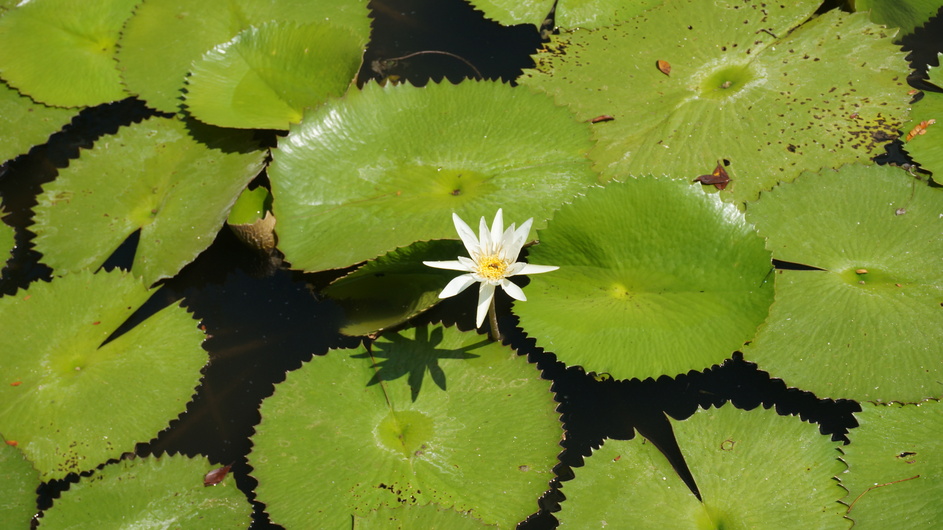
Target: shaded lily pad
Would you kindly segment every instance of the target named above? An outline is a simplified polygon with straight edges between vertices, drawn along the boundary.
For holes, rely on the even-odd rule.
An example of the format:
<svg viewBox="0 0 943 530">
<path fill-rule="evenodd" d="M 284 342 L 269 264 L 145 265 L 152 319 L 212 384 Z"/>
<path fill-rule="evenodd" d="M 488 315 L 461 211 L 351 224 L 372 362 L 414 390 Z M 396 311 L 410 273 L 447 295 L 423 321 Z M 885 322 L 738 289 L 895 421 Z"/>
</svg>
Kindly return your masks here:
<svg viewBox="0 0 943 530">
<path fill-rule="evenodd" d="M 187 86 L 185 101 L 188 111 L 199 120 L 222 127 L 275 129 L 288 129 L 289 124 L 299 122 L 306 107 L 316 107 L 329 97 L 342 95 L 358 72 L 366 40 L 356 36 L 346 27 L 327 24 L 298 25 L 274 22 L 246 29 L 227 43 L 218 46 L 193 63 Z"/>
<path fill-rule="evenodd" d="M 385 507 L 372 512 L 364 517 L 354 516 L 354 527 L 358 530 L 402 530 L 425 529 L 471 530 L 489 528 L 497 528 L 497 525 L 486 524 L 468 515 L 452 510 L 442 508 L 434 504 L 430 504 L 422 506 L 409 506 L 393 508 Z"/>
<path fill-rule="evenodd" d="M 534 218 L 536 227 L 544 226 L 553 209 L 598 179 L 585 156 L 590 146 L 589 129 L 543 94 L 494 82 L 466 82 L 459 85 L 430 84 L 422 88 L 404 85 L 382 87 L 374 83 L 307 113 L 300 126 L 293 126 L 289 135 L 280 141 L 269 169 L 278 227 L 279 247 L 294 268 L 312 271 L 346 267 L 421 240 L 456 238 L 451 216 L 454 211 L 466 219 L 476 219 L 503 207 L 506 218 L 521 219 Z"/>
<path fill-rule="evenodd" d="M 100 139 L 92 150 L 85 151 L 44 188 L 35 210 L 36 249 L 43 254 L 43 261 L 60 273 L 88 268 L 96 269 L 130 236 L 140 229 L 140 237 L 132 271 L 149 285 L 162 278 L 173 276 L 210 244 L 226 218 L 229 208 L 249 182 L 261 169 L 266 153 L 257 146 L 248 133 L 214 128 L 197 123 L 161 118 L 152 118 L 122 129 L 115 135 Z"/>
<path fill-rule="evenodd" d="M 101 0 L 82 4 L 80 10 L 72 0 L 35 0 L 22 3 L 0 16 L 0 76 L 19 91 L 35 100 L 49 105 L 65 107 L 91 106 L 124 98 L 127 94 L 122 85 L 114 60 L 115 46 L 122 26 L 140 0 Z"/>
<path fill-rule="evenodd" d="M 1 221 L 5 214 L 1 206 L 0 208 L 0 272 L 4 267 L 6 262 L 10 259 L 12 251 L 15 245 L 15 232 L 13 228 Z"/>
<path fill-rule="evenodd" d="M 19 322 L 0 336 L 0 418 L 5 438 L 15 440 L 45 480 L 63 477 L 72 472 L 86 471 L 133 448 L 135 443 L 147 441 L 184 410 L 199 381 L 207 356 L 200 346 L 204 336 L 191 316 L 177 305 L 168 306 L 113 340 L 105 342 L 153 293 L 128 274 L 78 272 L 48 282 L 36 281 L 26 290 L 0 299 L 0 322 Z"/>
<path fill-rule="evenodd" d="M 75 110 L 50 107 L 35 103 L 29 98 L 21 95 L 15 90 L 0 81 L 0 162 L 9 160 L 27 152 L 32 147 L 46 142 L 49 136 L 70 122 L 76 114 Z"/>
<path fill-rule="evenodd" d="M 372 353 L 362 347 L 354 351 L 335 350 L 292 373 L 261 406 L 262 423 L 258 426 L 249 460 L 259 481 L 257 492 L 273 521 L 288 528 L 333 528 L 350 524 L 351 517 L 367 517 L 376 508 L 438 504 L 505 528 L 511 527 L 537 509 L 536 499 L 548 488 L 563 432 L 548 381 L 543 381 L 535 367 L 509 349 L 474 333 L 463 333 L 451 328 L 425 326 L 379 337 L 372 345 Z"/>
<path fill-rule="evenodd" d="M 19 444 L 14 440 L 6 440 L 0 435 L 0 527 L 7 529 L 30 529 L 30 522 L 37 510 L 37 497 L 36 490 L 40 486 L 39 473 L 29 462 L 20 450 L 9 444 Z"/>
<path fill-rule="evenodd" d="M 203 458 L 192 458 L 181 455 L 170 456 L 123 460 L 106 466 L 74 484 L 57 499 L 40 520 L 40 528 L 247 528 L 251 522 L 252 506 L 236 486 L 235 480 L 229 477 L 213 487 L 204 486 L 203 476 L 216 467 Z"/>
<path fill-rule="evenodd" d="M 911 120 L 903 125 L 901 129 L 905 142 L 904 148 L 922 168 L 933 172 L 936 180 L 943 181 L 943 93 L 927 91 L 922 99 L 913 105 Z M 928 67 L 929 81 L 943 90 L 943 70 L 940 66 Z M 938 54 L 938 63 L 943 58 L 943 54 Z"/>
<path fill-rule="evenodd" d="M 821 397 L 887 401 L 917 401 L 942 394 L 943 369 L 940 346 L 943 340 L 943 270 L 940 265 L 943 254 L 943 190 L 933 189 L 899 169 L 885 166 L 848 166 L 839 170 L 804 175 L 791 184 L 781 186 L 748 205 L 748 219 L 754 223 L 776 259 L 824 269 L 776 271 L 776 296 L 769 317 L 752 344 L 744 351 L 745 357 L 790 385 L 810 391 Z"/>
<path fill-rule="evenodd" d="M 850 4 L 856 11 L 870 12 L 870 17 L 873 22 L 901 29 L 900 37 L 913 32 L 916 27 L 922 26 L 937 13 L 943 4 L 940 0 L 856 0 Z"/>
<path fill-rule="evenodd" d="M 316 22 L 326 22 L 347 27 L 364 42 L 369 38 L 370 26 L 366 0 L 321 0 L 314 2 L 303 0 L 274 0 L 263 2 L 251 0 L 205 0 L 198 2 L 187 0 L 149 0 L 142 4 L 128 22 L 122 35 L 118 57 L 123 79 L 131 91 L 147 101 L 150 106 L 165 112 L 176 112 L 181 102 L 186 77 L 191 68 L 191 64 L 216 46 L 227 42 L 244 30 L 273 20 L 301 24 Z"/>
<path fill-rule="evenodd" d="M 845 501 L 849 506 L 848 517 L 855 521 L 855 528 L 892 529 L 904 520 L 908 528 L 934 528 L 943 518 L 943 508 L 938 501 L 943 495 L 943 463 L 938 456 L 943 453 L 943 406 L 938 400 L 914 405 L 886 405 L 862 404 L 863 411 L 855 414 L 860 426 L 849 433 L 851 444 L 843 448 L 848 471 L 840 476 L 841 485 L 850 491 Z"/>
<path fill-rule="evenodd" d="M 839 458 L 838 444 L 819 434 L 817 427 L 793 417 L 778 416 L 774 410 L 758 409 L 749 412 L 726 406 L 716 410 L 699 411 L 687 420 L 673 423 L 676 438 L 704 502 L 699 501 L 682 481 L 663 455 L 654 445 L 640 438 L 628 441 L 609 440 L 587 459 L 583 468 L 574 469 L 575 479 L 563 484 L 562 490 L 566 497 L 557 515 L 561 528 L 599 528 L 617 520 L 622 527 L 643 529 L 688 528 L 850 528 L 851 522 L 843 518 L 846 507 L 839 502 L 846 494 L 833 478 L 846 468 Z"/>
<path fill-rule="evenodd" d="M 560 361 L 619 379 L 655 377 L 698 370 L 723 361 L 750 339 L 766 317 L 773 296 L 770 255 L 754 231 L 734 205 L 724 203 L 715 195 L 704 194 L 697 184 L 645 177 L 590 190 L 557 212 L 547 229 L 539 231 L 540 244 L 530 249 L 528 261 L 561 267 L 551 274 L 533 276 L 525 290 L 529 301 L 513 305 L 521 326 L 542 348 L 556 353 Z"/>
<path fill-rule="evenodd" d="M 561 0 L 557 1 L 545 0 L 538 2 L 522 2 L 518 0 L 470 0 L 472 5 L 484 12 L 485 16 L 506 25 L 529 23 L 539 27 L 555 6 L 555 26 L 562 28 L 597 28 L 623 21 L 661 3 L 663 0 Z"/>
<path fill-rule="evenodd" d="M 606 114 L 615 119 L 593 124 L 598 143 L 590 155 L 605 175 L 619 179 L 628 175 L 662 173 L 687 181 L 711 172 L 720 159 L 729 161 L 730 184 L 721 194 L 739 202 L 755 199 L 760 191 L 794 179 L 800 172 L 867 159 L 884 152 L 884 144 L 895 137 L 909 106 L 905 55 L 891 42 L 895 31 L 870 24 L 866 14 L 847 15 L 834 10 L 806 21 L 822 2 L 811 0 L 776 4 L 685 0 L 657 6 L 625 23 L 593 31 L 581 30 L 554 36 L 548 50 L 536 56 L 537 68 L 522 78 L 521 83 L 542 89 L 572 108 L 584 121 Z M 670 65 L 669 76 L 661 70 Z"/>
</svg>

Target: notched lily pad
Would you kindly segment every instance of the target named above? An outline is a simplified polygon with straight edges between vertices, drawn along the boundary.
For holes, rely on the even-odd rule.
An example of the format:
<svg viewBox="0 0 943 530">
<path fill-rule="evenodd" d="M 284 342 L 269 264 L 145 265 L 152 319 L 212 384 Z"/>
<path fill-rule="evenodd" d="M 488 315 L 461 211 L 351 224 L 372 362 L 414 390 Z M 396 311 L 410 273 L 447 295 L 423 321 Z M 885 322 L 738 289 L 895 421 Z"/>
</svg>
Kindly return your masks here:
<svg viewBox="0 0 943 530">
<path fill-rule="evenodd" d="M 448 509 L 444 509 L 434 504 L 429 504 L 422 506 L 384 507 L 362 517 L 354 516 L 354 527 L 358 530 L 392 530 L 431 529 L 446 528 L 450 530 L 478 530 L 498 527 L 499 526 L 486 524 L 471 516 Z"/>
<path fill-rule="evenodd" d="M 19 528 L 25 529 L 30 527 L 30 522 L 36 512 L 37 496 L 36 492 L 41 483 L 39 479 L 39 473 L 16 446 L 17 440 L 5 439 L 0 432 L 0 527 L 12 529 Z"/>
<path fill-rule="evenodd" d="M 556 1 L 550 0 L 522 2 L 518 0 L 471 0 L 470 3 L 483 12 L 486 17 L 507 25 L 530 23 L 539 28 L 553 8 L 555 24 L 557 28 L 583 28 L 587 29 L 596 28 L 620 22 L 662 3 L 662 0 L 562 0 Z"/>
<path fill-rule="evenodd" d="M 273 521 L 288 528 L 333 528 L 349 525 L 352 518 L 369 517 L 373 510 L 400 506 L 423 506 L 433 502 L 506 529 L 513 526 L 537 509 L 537 499 L 549 486 L 562 432 L 549 382 L 541 379 L 535 367 L 509 349 L 475 333 L 463 333 L 451 328 L 425 326 L 379 337 L 370 349 L 334 350 L 291 373 L 261 405 L 262 421 L 253 437 L 253 450 L 248 459 L 259 482 L 257 492 Z"/>
<path fill-rule="evenodd" d="M 35 103 L 29 98 L 24 96 L 0 81 L 0 163 L 14 158 L 29 151 L 31 147 L 47 142 L 49 136 L 68 124 L 76 114 L 76 110 L 51 107 Z"/>
<path fill-rule="evenodd" d="M 934 173 L 934 180 L 943 181 L 943 93 L 934 91 L 926 91 L 923 98 L 913 105 L 911 120 L 903 125 L 901 131 L 905 141 L 904 148 L 922 168 Z M 943 69 L 939 66 L 928 67 L 929 80 L 943 91 Z M 938 54 L 938 64 L 943 58 L 943 54 Z"/>
<path fill-rule="evenodd" d="M 104 137 L 61 172 L 56 180 L 45 186 L 35 210 L 36 249 L 43 254 L 43 261 L 60 273 L 88 268 L 96 269 L 134 232 L 141 231 L 132 272 L 150 284 L 175 274 L 210 244 L 226 218 L 229 208 L 249 182 L 261 169 L 266 154 L 246 132 L 219 129 L 197 123 L 163 118 L 152 118 L 120 130 L 116 135 Z"/>
<path fill-rule="evenodd" d="M 767 245 L 775 259 L 808 265 L 824 270 L 779 270 L 776 275 L 776 296 L 769 317 L 752 344 L 744 352 L 746 358 L 792 386 L 816 393 L 819 397 L 908 402 L 938 396 L 943 392 L 943 359 L 940 354 L 943 335 L 943 270 L 939 265 L 943 250 L 943 190 L 935 189 L 895 167 L 851 165 L 836 171 L 805 174 L 792 183 L 780 186 L 748 206 L 747 217 L 767 239 Z"/>
<path fill-rule="evenodd" d="M 545 52 L 538 54 L 536 70 L 525 75 L 520 82 L 546 91 L 586 121 L 605 114 L 615 119 L 593 124 L 598 143 L 590 155 L 606 176 L 620 178 L 625 175 L 660 173 L 688 181 L 711 172 L 719 160 L 726 160 L 732 183 L 720 194 L 739 202 L 755 199 L 760 191 L 796 177 L 802 171 L 868 159 L 883 152 L 884 143 L 896 137 L 899 126 L 907 117 L 909 102 L 905 56 L 891 41 L 895 31 L 870 24 L 866 14 L 846 15 L 835 10 L 808 20 L 821 2 L 755 3 L 688 0 L 668 2 L 624 23 L 592 31 L 581 30 L 555 36 Z M 659 60 L 671 65 L 670 77 L 658 69 Z"/>
<path fill-rule="evenodd" d="M 36 281 L 26 290 L 0 299 L 0 322 L 19 322 L 0 336 L 0 421 L 4 437 L 15 441 L 40 472 L 43 480 L 62 478 L 71 473 L 85 471 L 134 448 L 135 443 L 147 441 L 184 410 L 198 383 L 207 357 L 201 346 L 203 335 L 190 315 L 177 305 L 168 306 L 110 341 L 113 334 L 152 294 L 140 281 L 124 273 L 102 273 L 78 272 L 48 282 Z"/>
</svg>

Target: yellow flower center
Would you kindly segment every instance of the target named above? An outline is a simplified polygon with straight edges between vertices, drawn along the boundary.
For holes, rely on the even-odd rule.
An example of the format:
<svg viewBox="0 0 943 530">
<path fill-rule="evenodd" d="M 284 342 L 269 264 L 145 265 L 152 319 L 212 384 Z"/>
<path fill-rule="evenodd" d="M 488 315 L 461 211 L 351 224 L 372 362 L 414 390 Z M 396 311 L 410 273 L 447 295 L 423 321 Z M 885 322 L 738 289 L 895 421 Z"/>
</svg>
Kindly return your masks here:
<svg viewBox="0 0 943 530">
<path fill-rule="evenodd" d="M 485 256 L 478 260 L 478 274 L 488 280 L 495 281 L 504 278 L 507 268 L 507 263 L 497 256 Z"/>
</svg>

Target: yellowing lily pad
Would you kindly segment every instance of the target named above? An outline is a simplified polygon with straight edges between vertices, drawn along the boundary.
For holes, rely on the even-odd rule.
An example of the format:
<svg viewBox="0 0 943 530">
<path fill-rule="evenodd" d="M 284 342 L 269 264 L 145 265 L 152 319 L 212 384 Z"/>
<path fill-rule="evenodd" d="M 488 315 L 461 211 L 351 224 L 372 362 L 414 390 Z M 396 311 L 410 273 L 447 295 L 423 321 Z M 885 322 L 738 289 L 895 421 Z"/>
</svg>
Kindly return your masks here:
<svg viewBox="0 0 943 530">
<path fill-rule="evenodd" d="M 85 471 L 134 448 L 135 443 L 148 441 L 184 410 L 200 379 L 207 356 L 200 346 L 204 336 L 191 316 L 177 305 L 169 306 L 110 341 L 113 334 L 152 294 L 141 282 L 122 272 L 102 273 L 79 272 L 47 282 L 37 281 L 28 289 L 0 299 L 0 322 L 18 322 L 0 335 L 0 425 L 7 440 L 15 440 L 46 481 Z"/>
</svg>

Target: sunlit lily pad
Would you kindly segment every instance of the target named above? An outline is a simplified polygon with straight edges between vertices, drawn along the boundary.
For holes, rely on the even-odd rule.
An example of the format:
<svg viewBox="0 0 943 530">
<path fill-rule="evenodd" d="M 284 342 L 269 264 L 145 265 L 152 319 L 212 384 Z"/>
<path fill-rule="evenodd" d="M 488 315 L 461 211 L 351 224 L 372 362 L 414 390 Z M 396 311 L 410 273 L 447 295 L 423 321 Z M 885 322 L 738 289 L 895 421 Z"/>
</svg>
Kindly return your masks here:
<svg viewBox="0 0 943 530">
<path fill-rule="evenodd" d="M 207 356 L 200 346 L 204 336 L 191 316 L 177 305 L 169 306 L 109 342 L 104 342 L 153 294 L 139 281 L 124 273 L 99 273 L 79 272 L 49 282 L 37 281 L 24 291 L 0 299 L 0 322 L 18 322 L 0 335 L 0 423 L 5 438 L 15 440 L 46 481 L 92 468 L 133 448 L 136 443 L 147 441 L 183 411 L 200 379 Z"/>
<path fill-rule="evenodd" d="M 19 91 L 35 100 L 49 105 L 67 107 L 90 106 L 122 99 L 127 95 L 121 83 L 114 59 L 115 47 L 120 30 L 139 0 L 99 0 L 83 3 L 80 8 L 71 0 L 32 0 L 21 4 L 0 16 L 0 76 Z"/>
<path fill-rule="evenodd" d="M 556 272 L 532 277 L 525 290 L 529 301 L 513 304 L 522 328 L 537 340 L 537 345 L 555 353 L 561 361 L 620 379 L 655 377 L 698 370 L 721 362 L 751 338 L 766 316 L 772 299 L 772 268 L 769 251 L 736 207 L 701 191 L 700 185 L 646 177 L 593 189 L 557 211 L 548 228 L 539 232 L 540 244 L 530 248 L 529 262 L 560 266 Z"/>
<path fill-rule="evenodd" d="M 350 524 L 351 517 L 367 517 L 375 508 L 435 504 L 469 514 L 489 524 L 510 528 L 537 509 L 537 499 L 549 486 L 562 432 L 549 382 L 541 379 L 538 370 L 508 348 L 475 333 L 463 333 L 451 328 L 425 326 L 379 337 L 369 353 L 366 349 L 332 351 L 293 372 L 261 406 L 262 421 L 257 430 L 249 459 L 259 483 L 257 493 L 275 523 L 291 528 L 335 528 Z"/>
<path fill-rule="evenodd" d="M 76 110 L 51 107 L 35 103 L 27 97 L 21 95 L 15 90 L 0 81 L 0 163 L 26 153 L 32 147 L 46 142 L 49 136 L 70 122 L 76 114 Z"/>
<path fill-rule="evenodd" d="M 366 0 L 273 0 L 262 2 L 251 0 L 148 0 L 142 4 L 128 22 L 122 35 L 118 57 L 123 79 L 131 91 L 147 101 L 150 106 L 166 112 L 175 112 L 179 110 L 186 78 L 193 62 L 215 47 L 229 41 L 243 30 L 272 20 L 301 24 L 316 22 L 328 22 L 349 28 L 364 42 L 369 38 L 370 24 Z"/>
<path fill-rule="evenodd" d="M 430 84 L 422 88 L 404 85 L 382 87 L 374 83 L 306 114 L 300 126 L 293 126 L 288 136 L 280 141 L 269 172 L 278 224 L 279 247 L 293 267 L 311 271 L 346 267 L 421 240 L 456 238 L 451 213 L 473 220 L 503 208 L 506 219 L 533 219 L 536 227 L 544 226 L 552 210 L 598 179 L 584 156 L 590 147 L 589 128 L 542 94 L 496 82 L 466 82 L 459 85 Z"/>
<path fill-rule="evenodd" d="M 247 528 L 251 522 L 252 506 L 238 489 L 234 480 L 229 476 L 215 486 L 204 486 L 204 474 L 220 466 L 210 464 L 207 460 L 180 455 L 156 457 L 125 460 L 108 465 L 72 485 L 44 512 L 40 522 L 40 528 L 202 528 L 210 529 Z"/>
<path fill-rule="evenodd" d="M 726 169 L 732 181 L 721 194 L 739 202 L 755 199 L 759 191 L 795 178 L 800 172 L 867 159 L 884 152 L 884 144 L 895 136 L 909 109 L 908 69 L 903 53 L 891 42 L 895 32 L 869 23 L 867 14 L 847 15 L 836 10 L 808 20 L 821 3 L 817 0 L 778 3 L 678 0 L 651 9 L 625 23 L 593 31 L 582 30 L 554 36 L 546 52 L 537 55 L 537 68 L 520 80 L 524 84 L 540 88 L 571 107 L 585 121 L 607 114 L 614 119 L 593 124 L 599 142 L 590 155 L 606 175 L 616 179 L 635 174 L 661 173 L 689 181 L 712 171 L 720 160 L 730 161 Z"/>
<path fill-rule="evenodd" d="M 596 28 L 623 21 L 661 3 L 661 0 L 549 0 L 522 2 L 518 0 L 470 0 L 474 6 L 484 12 L 485 16 L 506 25 L 530 23 L 539 28 L 552 9 L 555 8 L 555 26 L 563 28 Z"/>
<path fill-rule="evenodd" d="M 396 250 L 364 265 L 352 273 L 337 280 L 324 290 L 323 294 L 337 302 L 343 309 L 345 320 L 341 332 L 350 335 L 366 335 L 402 323 L 435 304 L 444 285 L 456 276 L 456 272 L 425 266 L 422 261 L 441 261 L 452 260 L 466 252 L 460 241 L 445 240 L 430 242 L 418 242 L 408 247 Z"/>
<path fill-rule="evenodd" d="M 849 4 L 857 11 L 869 12 L 872 22 L 902 29 L 900 36 L 912 33 L 915 28 L 923 25 L 938 12 L 943 4 L 940 0 L 856 0 Z"/>
<path fill-rule="evenodd" d="M 904 147 L 907 151 L 921 167 L 934 173 L 934 177 L 938 182 L 943 182 L 943 92 L 926 91 L 923 98 L 913 105 L 911 120 L 903 125 L 901 129 L 905 140 Z M 928 67 L 929 81 L 943 90 L 943 66 Z M 939 54 L 938 62 L 943 58 L 943 54 Z"/>
<path fill-rule="evenodd" d="M 188 111 L 199 120 L 222 127 L 275 129 L 288 129 L 289 124 L 299 122 L 306 107 L 315 107 L 331 96 L 340 96 L 352 82 L 359 68 L 366 40 L 356 36 L 346 27 L 320 23 L 299 26 L 292 24 L 274 22 L 246 29 L 227 43 L 218 46 L 193 63 L 192 72 L 188 80 L 185 100 Z"/>
<path fill-rule="evenodd" d="M 943 461 L 939 457 L 943 450 L 943 404 L 935 401 L 905 406 L 899 404 L 885 405 L 863 404 L 861 412 L 855 414 L 860 426 L 849 433 L 851 444 L 843 448 L 844 460 L 848 466 L 848 471 L 840 476 L 842 486 L 849 490 L 849 496 L 844 500 L 849 506 L 848 517 L 855 521 L 855 529 L 892 529 L 905 520 L 907 528 L 934 528 L 943 518 L 943 506 L 938 502 L 943 496 Z"/>
<path fill-rule="evenodd" d="M 6 440 L 0 435 L 0 527 L 7 529 L 25 529 L 30 528 L 30 521 L 37 510 L 36 506 L 37 500 L 36 490 L 40 485 L 39 474 L 24 456 L 22 452 L 11 444 L 19 444 L 14 440 Z"/>
<path fill-rule="evenodd" d="M 943 308 L 943 267 L 943 190 L 931 188 L 897 168 L 882 166 L 849 166 L 839 170 L 804 175 L 791 184 L 780 186 L 747 207 L 748 219 L 756 224 L 774 258 L 824 269 L 776 271 L 776 297 L 769 318 L 744 356 L 787 383 L 824 397 L 888 401 L 917 401 L 943 393 Z"/>
<path fill-rule="evenodd" d="M 816 425 L 803 422 L 797 418 L 778 416 L 774 410 L 759 409 L 746 411 L 727 406 L 716 410 L 699 411 L 687 420 L 673 423 L 676 438 L 703 500 L 699 501 L 683 482 L 663 455 L 654 445 L 641 438 L 628 441 L 609 440 L 586 460 L 585 467 L 574 469 L 575 479 L 563 484 L 562 490 L 566 498 L 557 514 L 561 528 L 601 528 L 618 521 L 618 527 L 638 529 L 695 528 L 800 528 L 848 529 L 852 523 L 843 517 L 846 507 L 838 502 L 847 494 L 833 478 L 846 468 L 839 458 L 838 444 L 819 433 Z"/>
<path fill-rule="evenodd" d="M 261 169 L 266 152 L 258 149 L 248 133 L 214 128 L 196 123 L 162 118 L 152 118 L 122 129 L 115 135 L 103 138 L 61 172 L 55 181 L 45 186 L 36 209 L 36 222 L 32 229 L 37 235 L 35 248 L 43 254 L 43 260 L 59 273 L 99 267 L 133 232 L 141 231 L 132 271 L 148 284 L 175 274 L 210 244 L 227 217 L 228 209 L 248 183 Z"/>
<path fill-rule="evenodd" d="M 434 504 L 430 504 L 422 506 L 407 506 L 392 508 L 387 507 L 379 509 L 362 517 L 354 516 L 354 527 L 358 530 L 402 530 L 425 529 L 478 530 L 497 527 L 497 525 L 486 524 L 468 515 L 452 510 L 442 508 Z"/>
<path fill-rule="evenodd" d="M 0 270 L 1 272 L 10 257 L 15 244 L 15 231 L 12 227 L 2 222 L 5 213 L 0 206 Z"/>
</svg>

